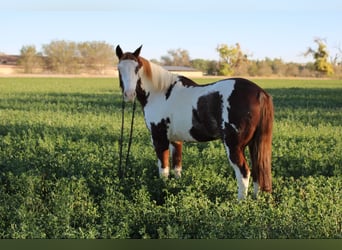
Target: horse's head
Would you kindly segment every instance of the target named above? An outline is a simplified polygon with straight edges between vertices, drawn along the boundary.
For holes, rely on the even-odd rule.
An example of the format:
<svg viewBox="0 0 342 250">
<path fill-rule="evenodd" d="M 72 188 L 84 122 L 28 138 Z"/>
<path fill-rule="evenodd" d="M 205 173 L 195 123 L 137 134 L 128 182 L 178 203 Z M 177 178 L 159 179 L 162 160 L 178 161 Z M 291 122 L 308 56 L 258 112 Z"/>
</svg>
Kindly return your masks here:
<svg viewBox="0 0 342 250">
<path fill-rule="evenodd" d="M 136 87 L 138 82 L 140 78 L 138 72 L 142 65 L 139 59 L 139 57 L 142 46 L 141 46 L 132 53 L 130 52 L 123 53 L 122 48 L 118 45 L 116 48 L 116 54 L 119 60 L 118 68 L 120 80 L 120 86 L 122 90 L 124 97 L 124 101 L 133 101 L 136 96 Z"/>
</svg>

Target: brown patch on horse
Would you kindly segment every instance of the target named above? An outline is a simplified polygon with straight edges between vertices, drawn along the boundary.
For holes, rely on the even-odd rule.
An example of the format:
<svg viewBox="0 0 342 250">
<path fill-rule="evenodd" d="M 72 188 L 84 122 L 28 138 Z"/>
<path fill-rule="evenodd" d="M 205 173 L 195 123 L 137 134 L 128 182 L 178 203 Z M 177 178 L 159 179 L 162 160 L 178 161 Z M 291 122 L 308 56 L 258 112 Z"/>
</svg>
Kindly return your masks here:
<svg viewBox="0 0 342 250">
<path fill-rule="evenodd" d="M 152 80 L 152 71 L 151 66 L 149 62 L 149 61 L 142 57 L 138 57 L 138 61 L 139 63 L 143 68 L 144 72 L 148 79 Z"/>
<path fill-rule="evenodd" d="M 138 61 L 138 60 L 133 54 L 133 53 L 128 52 L 126 53 L 125 53 L 121 56 L 120 61 L 125 60 L 131 60 Z"/>
<path fill-rule="evenodd" d="M 218 92 L 214 92 L 200 97 L 198 98 L 197 104 L 197 108 L 193 108 L 192 113 L 192 127 L 190 131 L 191 136 L 198 141 L 203 142 L 217 139 L 221 137 L 220 127 L 222 122 L 222 95 Z"/>
<path fill-rule="evenodd" d="M 201 86 L 203 85 L 199 85 L 190 79 L 184 76 L 179 76 L 179 79 L 183 86 L 188 87 Z M 205 86 L 204 84 L 203 86 Z"/>
<path fill-rule="evenodd" d="M 143 108 L 144 108 L 148 101 L 148 98 L 150 94 L 145 91 L 142 87 L 141 79 L 139 79 L 137 83 L 136 90 L 137 98 L 140 103 L 142 107 Z"/>
<path fill-rule="evenodd" d="M 161 162 L 162 164 L 161 168 L 169 167 L 168 161 L 169 151 L 169 141 L 167 137 L 167 133 L 169 122 L 170 124 L 170 120 L 171 119 L 167 118 L 166 119 L 162 119 L 159 123 L 155 124 L 156 123 L 151 123 L 151 130 L 152 138 L 156 153 L 158 158 Z"/>
<path fill-rule="evenodd" d="M 179 76 L 179 80 L 182 84 L 183 86 L 188 87 L 205 87 L 212 84 L 213 83 L 199 84 L 198 84 L 192 80 L 184 76 Z"/>
<path fill-rule="evenodd" d="M 174 151 L 172 153 L 172 162 L 173 168 L 178 168 L 182 166 L 182 142 L 180 141 L 174 141 L 176 142 L 171 142 L 174 147 Z"/>
<path fill-rule="evenodd" d="M 166 101 L 168 98 L 169 98 L 174 87 L 177 83 L 177 81 L 174 82 L 174 83 L 170 85 L 165 94 Z"/>
<path fill-rule="evenodd" d="M 164 150 L 161 154 L 161 167 L 164 168 L 168 168 L 169 166 L 169 149 Z"/>
<path fill-rule="evenodd" d="M 226 133 L 229 135 L 226 142 L 232 151 L 231 156 L 238 151 L 238 153 L 232 161 L 238 165 L 243 175 L 248 172 L 248 166 L 244 159 L 243 154 L 240 149 L 248 145 L 250 150 L 252 166 L 252 173 L 253 181 L 258 183 L 262 191 L 271 192 L 272 188 L 271 163 L 272 136 L 273 114 L 273 105 L 271 96 L 254 83 L 246 79 L 235 78 L 235 80 L 239 80 L 239 82 L 235 84 L 234 90 L 228 100 L 230 105 L 229 114 L 229 122 L 239 128 L 240 133 L 236 133 L 233 129 L 228 126 L 231 124 L 226 124 Z M 250 100 L 247 102 L 244 100 Z"/>
</svg>

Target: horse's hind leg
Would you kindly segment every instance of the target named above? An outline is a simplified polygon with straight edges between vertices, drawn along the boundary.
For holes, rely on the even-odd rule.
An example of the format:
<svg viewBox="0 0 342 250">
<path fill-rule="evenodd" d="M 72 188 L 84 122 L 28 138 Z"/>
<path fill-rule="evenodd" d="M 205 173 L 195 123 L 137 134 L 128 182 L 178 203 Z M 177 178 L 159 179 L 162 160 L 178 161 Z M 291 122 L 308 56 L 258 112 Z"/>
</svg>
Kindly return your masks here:
<svg viewBox="0 0 342 250">
<path fill-rule="evenodd" d="M 176 142 L 171 142 L 172 148 L 172 163 L 174 170 L 175 176 L 176 178 L 180 178 L 181 177 L 182 165 L 182 146 L 183 142 L 179 141 L 174 141 Z"/>
<path fill-rule="evenodd" d="M 250 172 L 244 153 L 244 147 L 240 147 L 239 145 L 230 145 L 226 141 L 224 142 L 228 158 L 228 159 L 234 170 L 237 181 L 238 187 L 238 198 L 239 200 L 244 199 L 247 195 L 248 188 L 249 184 Z"/>
<path fill-rule="evenodd" d="M 254 193 L 254 198 L 257 198 L 259 190 L 258 175 L 257 169 L 254 163 L 253 162 L 253 155 L 256 155 L 257 153 L 255 148 L 251 145 L 249 145 L 250 158 L 252 159 L 252 173 L 251 173 L 253 181 Z"/>
<path fill-rule="evenodd" d="M 250 172 L 243 152 L 240 148 L 230 149 L 226 147 L 227 152 L 229 161 L 232 166 L 234 170 L 238 185 L 238 198 L 239 200 L 244 199 L 247 195 L 248 188 L 249 184 Z"/>
</svg>

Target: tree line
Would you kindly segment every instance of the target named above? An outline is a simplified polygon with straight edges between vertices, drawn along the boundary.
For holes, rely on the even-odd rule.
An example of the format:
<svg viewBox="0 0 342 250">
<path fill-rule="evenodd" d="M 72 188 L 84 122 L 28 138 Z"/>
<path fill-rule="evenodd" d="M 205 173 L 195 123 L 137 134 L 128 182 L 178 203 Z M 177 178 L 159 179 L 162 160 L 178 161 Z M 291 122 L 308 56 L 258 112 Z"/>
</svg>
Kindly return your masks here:
<svg viewBox="0 0 342 250">
<path fill-rule="evenodd" d="M 246 54 L 242 49 L 239 43 L 233 45 L 221 44 L 217 46 L 218 60 L 195 59 L 191 59 L 188 51 L 180 48 L 168 50 L 166 55 L 161 56 L 160 59 L 151 59 L 155 63 L 167 66 L 186 66 L 194 68 L 201 71 L 206 75 L 239 76 L 262 76 L 299 77 L 342 76 L 342 62 L 341 58 L 342 52 L 333 58 L 329 57 L 324 39 L 314 39 L 317 48 L 309 47 L 303 56 L 313 56 L 313 61 L 305 64 L 286 62 L 279 58 L 272 59 L 267 57 L 261 60 L 252 60 L 250 55 Z M 40 69 L 45 72 L 68 74 L 77 74 L 85 72 L 96 74 L 103 74 L 107 68 L 116 66 L 117 60 L 114 49 L 114 46 L 102 41 L 77 42 L 61 40 L 56 40 L 42 46 L 42 51 L 38 51 L 34 45 L 23 46 L 20 52 L 20 56 L 19 65 L 21 65 L 25 73 L 33 73 Z"/>
<path fill-rule="evenodd" d="M 81 42 L 77 43 L 72 41 L 56 40 L 42 46 L 42 51 L 39 53 L 34 45 L 29 45 L 21 47 L 19 64 L 23 67 L 25 73 L 33 73 L 38 68 L 44 69 L 42 71 L 48 72 L 66 74 L 78 74 L 84 72 L 103 74 L 105 69 L 115 65 L 117 61 L 113 46 L 105 42 L 99 41 Z"/>
<path fill-rule="evenodd" d="M 285 62 L 279 58 L 272 59 L 267 57 L 261 60 L 254 60 L 250 59 L 251 56 L 243 52 L 239 43 L 233 45 L 221 44 L 217 46 L 216 51 L 218 52 L 219 60 L 213 60 L 197 59 L 191 60 L 188 51 L 183 49 L 171 50 L 168 51 L 168 55 L 162 56 L 160 61 L 155 60 L 155 62 L 165 65 L 184 66 L 190 66 L 200 70 L 208 75 L 239 76 L 268 76 L 291 77 L 309 77 L 342 76 L 342 50 L 332 58 L 329 55 L 325 41 L 318 38 L 314 40 L 318 48 L 313 48 L 309 47 L 306 52 L 303 53 L 303 56 L 312 56 L 314 61 L 305 64 L 290 62 Z"/>
</svg>

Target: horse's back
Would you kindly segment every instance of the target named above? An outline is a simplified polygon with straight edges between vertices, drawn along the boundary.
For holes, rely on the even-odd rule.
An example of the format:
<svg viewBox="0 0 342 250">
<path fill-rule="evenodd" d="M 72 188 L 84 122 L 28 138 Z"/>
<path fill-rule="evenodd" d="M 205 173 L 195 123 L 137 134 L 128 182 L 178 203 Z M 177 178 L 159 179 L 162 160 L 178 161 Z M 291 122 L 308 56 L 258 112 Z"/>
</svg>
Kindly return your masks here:
<svg viewBox="0 0 342 250">
<path fill-rule="evenodd" d="M 246 79 L 240 78 L 230 78 L 218 81 L 211 84 L 201 85 L 182 83 L 180 77 L 180 82 L 174 86 L 167 96 L 167 98 L 161 95 L 157 98 L 151 98 L 150 102 L 145 108 L 145 118 L 147 118 L 147 124 L 153 123 L 157 124 L 163 119 L 169 121 L 168 128 L 168 137 L 170 141 L 209 141 L 221 138 L 225 124 L 230 124 L 235 128 L 246 126 L 243 123 L 249 120 L 249 116 L 257 105 L 257 101 L 258 93 L 261 93 L 262 89 L 252 82 Z"/>
</svg>

